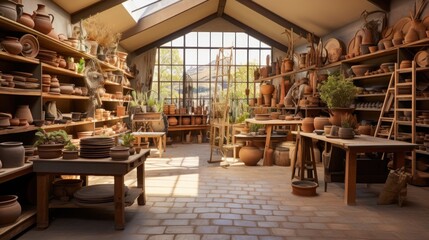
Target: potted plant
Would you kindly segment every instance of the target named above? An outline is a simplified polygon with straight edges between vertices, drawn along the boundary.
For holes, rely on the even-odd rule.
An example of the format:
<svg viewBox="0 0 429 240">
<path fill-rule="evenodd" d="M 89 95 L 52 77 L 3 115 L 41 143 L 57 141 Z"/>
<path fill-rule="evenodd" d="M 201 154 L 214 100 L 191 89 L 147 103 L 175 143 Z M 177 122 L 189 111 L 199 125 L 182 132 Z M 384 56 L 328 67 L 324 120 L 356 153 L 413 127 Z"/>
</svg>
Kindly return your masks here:
<svg viewBox="0 0 429 240">
<path fill-rule="evenodd" d="M 130 155 L 133 155 L 135 151 L 134 146 L 135 137 L 134 136 L 132 133 L 129 132 L 122 135 L 121 140 L 122 140 L 121 145 L 125 147 L 129 147 Z"/>
<path fill-rule="evenodd" d="M 69 143 L 70 139 L 67 133 L 63 130 L 59 130 L 55 131 L 47 132 L 43 129 L 39 128 L 35 135 L 37 139 L 34 145 L 38 149 L 39 157 L 44 159 L 48 159 L 57 158 L 61 157 L 62 151 L 65 145 Z"/>
<path fill-rule="evenodd" d="M 78 149 L 78 147 L 70 141 L 65 145 L 63 152 L 63 159 L 75 159 L 79 158 Z"/>
<path fill-rule="evenodd" d="M 356 88 L 351 80 L 346 80 L 343 74 L 333 74 L 329 75 L 327 80 L 321 84 L 319 88 L 320 96 L 321 100 L 326 103 L 331 117 L 330 120 L 331 124 L 339 126 L 341 125 L 341 116 L 346 113 L 350 113 L 354 110 L 351 107 L 354 101 L 357 92 Z"/>
<path fill-rule="evenodd" d="M 338 136 L 343 139 L 350 139 L 354 138 L 354 129 L 355 129 L 357 125 L 357 121 L 355 116 L 349 113 L 346 113 L 341 119 L 341 127 L 340 127 L 338 132 Z"/>
</svg>

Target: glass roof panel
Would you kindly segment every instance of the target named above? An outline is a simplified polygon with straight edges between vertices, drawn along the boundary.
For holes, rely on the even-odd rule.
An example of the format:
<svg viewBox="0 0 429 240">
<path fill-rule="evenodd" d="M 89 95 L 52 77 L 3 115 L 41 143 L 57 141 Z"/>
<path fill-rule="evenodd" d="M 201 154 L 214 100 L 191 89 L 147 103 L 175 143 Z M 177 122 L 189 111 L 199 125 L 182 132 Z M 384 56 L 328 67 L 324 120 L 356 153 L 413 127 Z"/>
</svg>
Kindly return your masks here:
<svg viewBox="0 0 429 240">
<path fill-rule="evenodd" d="M 177 2 L 182 1 L 180 0 L 128 0 L 123 3 L 123 6 L 127 9 L 128 13 L 132 16 L 135 21 L 137 22 L 142 18 L 161 10 Z"/>
</svg>

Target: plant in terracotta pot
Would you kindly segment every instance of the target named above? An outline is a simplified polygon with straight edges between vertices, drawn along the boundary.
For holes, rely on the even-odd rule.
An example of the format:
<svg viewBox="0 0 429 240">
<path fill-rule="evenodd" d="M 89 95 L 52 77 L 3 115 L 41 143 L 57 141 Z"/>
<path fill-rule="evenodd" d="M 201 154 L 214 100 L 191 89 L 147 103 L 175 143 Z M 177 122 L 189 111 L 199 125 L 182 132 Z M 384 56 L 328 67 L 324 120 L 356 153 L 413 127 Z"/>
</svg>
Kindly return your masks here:
<svg viewBox="0 0 429 240">
<path fill-rule="evenodd" d="M 38 149 L 39 157 L 44 159 L 48 159 L 57 158 L 61 157 L 62 151 L 65 145 L 67 145 L 70 141 L 68 134 L 63 130 L 59 130 L 55 131 L 47 132 L 43 129 L 39 128 L 35 135 L 37 139 L 34 145 Z"/>
<path fill-rule="evenodd" d="M 124 134 L 123 134 L 121 138 L 122 141 L 121 145 L 125 147 L 129 147 L 130 155 L 133 155 L 135 153 L 134 144 L 135 138 L 133 134 L 129 132 Z"/>
<path fill-rule="evenodd" d="M 78 151 L 78 147 L 70 141 L 65 145 L 63 152 L 63 159 L 77 159 L 79 156 Z"/>
<path fill-rule="evenodd" d="M 341 118 L 345 113 L 349 113 L 353 112 L 353 108 L 351 108 L 355 98 L 357 92 L 356 88 L 351 80 L 345 79 L 344 75 L 340 74 L 333 74 L 329 75 L 327 81 L 326 81 L 320 85 L 319 90 L 321 100 L 326 103 L 331 117 L 330 122 L 334 125 L 341 126 Z"/>
<path fill-rule="evenodd" d="M 354 129 L 355 129 L 357 125 L 357 121 L 355 116 L 351 114 L 347 113 L 342 117 L 341 122 L 341 126 L 339 129 L 338 134 L 340 138 L 345 139 L 350 139 L 354 138 Z"/>
</svg>

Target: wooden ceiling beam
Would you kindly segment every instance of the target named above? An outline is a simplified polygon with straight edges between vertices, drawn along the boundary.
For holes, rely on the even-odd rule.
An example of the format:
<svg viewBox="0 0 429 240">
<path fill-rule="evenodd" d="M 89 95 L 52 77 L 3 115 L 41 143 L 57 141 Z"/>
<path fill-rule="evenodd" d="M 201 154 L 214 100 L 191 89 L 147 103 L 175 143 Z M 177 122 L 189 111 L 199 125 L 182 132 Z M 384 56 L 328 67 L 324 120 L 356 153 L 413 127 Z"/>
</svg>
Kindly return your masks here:
<svg viewBox="0 0 429 240">
<path fill-rule="evenodd" d="M 189 25 L 170 34 L 164 37 L 146 45 L 132 52 L 137 55 L 141 54 L 152 48 L 161 46 L 161 45 L 165 43 L 173 40 L 192 31 L 194 29 L 204 24 L 217 18 L 217 12 L 215 13 L 210 15 L 200 20 Z"/>
<path fill-rule="evenodd" d="M 222 16 L 224 13 L 225 8 L 226 4 L 226 0 L 219 0 L 217 15 L 218 17 L 222 17 Z"/>
<path fill-rule="evenodd" d="M 305 38 L 310 32 L 303 28 L 291 22 L 276 14 L 275 13 L 251 0 L 238 0 L 236 1 L 265 17 L 283 27 L 289 29 L 293 28 L 294 33 L 295 33 Z M 314 39 L 316 43 L 319 41 L 320 37 L 315 35 L 314 34 Z"/>
<path fill-rule="evenodd" d="M 85 19 L 100 12 L 104 11 L 117 5 L 121 4 L 127 0 L 103 0 L 105 1 L 100 1 L 96 3 L 82 9 L 72 14 L 71 15 L 71 22 L 72 24 L 76 23 L 82 19 Z"/>
<path fill-rule="evenodd" d="M 208 1 L 206 0 L 188 0 L 186 1 L 180 1 L 169 6 L 144 18 L 140 19 L 137 24 L 122 33 L 122 39 L 126 39 L 130 37 L 157 25 L 165 21 L 192 9 Z"/>
<path fill-rule="evenodd" d="M 390 7 L 391 1 L 389 0 L 366 0 L 369 2 L 381 9 L 387 12 L 390 12 Z"/>
<path fill-rule="evenodd" d="M 230 16 L 226 14 L 223 14 L 222 18 L 234 25 L 242 29 L 248 34 L 253 37 L 265 43 L 282 51 L 287 52 L 288 47 L 284 45 L 252 28 L 245 24 Z"/>
</svg>

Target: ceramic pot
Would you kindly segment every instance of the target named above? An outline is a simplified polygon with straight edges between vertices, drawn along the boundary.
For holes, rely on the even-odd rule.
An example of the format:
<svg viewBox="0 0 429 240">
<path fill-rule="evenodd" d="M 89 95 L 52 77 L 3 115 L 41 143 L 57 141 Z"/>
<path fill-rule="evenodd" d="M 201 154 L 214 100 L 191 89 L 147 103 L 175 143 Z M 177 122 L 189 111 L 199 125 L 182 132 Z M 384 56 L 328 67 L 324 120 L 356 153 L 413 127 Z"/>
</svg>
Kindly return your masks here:
<svg viewBox="0 0 429 240">
<path fill-rule="evenodd" d="M 50 159 L 57 158 L 61 157 L 62 153 L 62 149 L 64 148 L 64 144 L 42 144 L 38 146 L 37 146 L 39 157 L 39 158 L 44 159 Z"/>
<path fill-rule="evenodd" d="M 178 123 L 177 118 L 175 117 L 169 117 L 168 120 L 169 126 L 176 126 Z"/>
<path fill-rule="evenodd" d="M 373 35 L 370 29 L 365 29 L 367 28 L 363 29 L 364 35 L 362 40 L 362 44 L 367 45 L 369 45 L 374 44 Z"/>
<path fill-rule="evenodd" d="M 15 2 L 11 0 L 0 0 L 0 16 L 7 18 L 14 21 L 21 17 L 22 11 L 22 5 Z"/>
<path fill-rule="evenodd" d="M 47 7 L 43 4 L 37 4 L 37 8 L 34 12 L 38 14 L 47 15 L 46 8 Z"/>
<path fill-rule="evenodd" d="M 404 38 L 404 44 L 409 43 L 419 40 L 419 35 L 415 29 L 414 28 L 410 28 Z"/>
<path fill-rule="evenodd" d="M 264 105 L 266 106 L 270 106 L 271 102 L 271 94 L 265 94 L 263 95 L 264 101 Z"/>
<path fill-rule="evenodd" d="M 32 114 L 29 108 L 29 105 L 19 105 L 15 113 L 15 118 L 24 119 L 26 119 L 28 123 L 32 124 L 33 120 Z"/>
<path fill-rule="evenodd" d="M 350 114 L 354 111 L 353 110 L 352 108 L 332 108 L 334 109 L 329 109 L 330 115 L 330 116 L 329 120 L 332 125 L 341 126 L 341 118 L 347 114 L 347 113 Z"/>
<path fill-rule="evenodd" d="M 81 189 L 83 184 L 83 180 L 79 179 L 61 179 L 56 181 L 55 181 L 51 184 L 53 185 L 52 189 L 52 193 L 54 197 L 60 200 L 67 201 L 71 198 L 72 198 L 74 193 L 80 189 Z"/>
<path fill-rule="evenodd" d="M 129 147 L 129 153 L 130 155 L 134 155 L 135 153 L 135 148 L 133 147 Z"/>
<path fill-rule="evenodd" d="M 112 160 L 116 161 L 127 160 L 130 154 L 130 150 L 128 147 L 120 146 L 115 146 L 117 147 L 112 147 L 110 150 L 110 155 L 112 159 Z"/>
<path fill-rule="evenodd" d="M 262 157 L 263 156 L 263 152 L 258 148 L 252 145 L 250 141 L 248 141 L 246 145 L 247 146 L 242 147 L 239 152 L 239 159 L 247 166 L 256 166 L 259 161 Z"/>
<path fill-rule="evenodd" d="M 32 16 L 33 20 L 35 24 L 34 29 L 44 34 L 48 34 L 52 29 L 52 24 L 54 20 L 54 16 L 51 14 L 43 14 L 37 13 L 35 12 Z"/>
<path fill-rule="evenodd" d="M 314 120 L 314 128 L 317 130 L 323 130 L 325 125 L 330 125 L 329 118 L 327 117 L 315 117 Z"/>
<path fill-rule="evenodd" d="M 200 117 L 195 117 L 195 123 L 196 125 L 200 125 L 202 122 L 202 118 Z"/>
<path fill-rule="evenodd" d="M 13 118 L 9 120 L 11 126 L 19 126 L 20 121 L 19 118 Z"/>
<path fill-rule="evenodd" d="M 4 225 L 14 223 L 18 218 L 21 214 L 21 206 L 17 200 L 19 198 L 15 195 L 1 195 L 0 198 L 0 225 Z"/>
<path fill-rule="evenodd" d="M 79 155 L 77 150 L 73 151 L 67 150 L 63 150 L 62 156 L 63 154 L 63 159 L 75 159 L 79 158 Z"/>
<path fill-rule="evenodd" d="M 12 37 L 5 37 L 4 40 L 1 41 L 1 45 L 8 53 L 16 55 L 20 53 L 21 53 L 23 48 L 21 43 L 19 42 L 18 38 Z"/>
<path fill-rule="evenodd" d="M 23 15 L 16 21 L 30 28 L 34 28 L 35 23 L 34 22 L 33 18 L 32 18 L 31 14 L 23 12 L 25 13 L 21 14 Z"/>
<path fill-rule="evenodd" d="M 0 127 L 9 127 L 11 125 L 10 122 L 11 119 L 8 117 L 0 117 Z M 18 119 L 18 123 L 19 125 L 19 121 Z"/>
<path fill-rule="evenodd" d="M 116 116 L 118 117 L 125 116 L 125 112 L 126 108 L 125 106 L 117 106 L 116 109 Z"/>
<path fill-rule="evenodd" d="M 330 135 L 331 133 L 331 131 L 332 125 L 324 125 L 324 129 L 323 127 L 324 133 L 326 135 Z"/>
<path fill-rule="evenodd" d="M 371 131 L 372 129 L 371 125 L 361 125 L 358 127 L 358 131 L 360 134 L 367 135 L 371 135 Z"/>
<path fill-rule="evenodd" d="M 274 88 L 275 89 L 273 85 L 269 84 L 264 84 L 260 86 L 260 93 L 263 95 L 270 95 L 274 92 Z"/>
<path fill-rule="evenodd" d="M 310 133 L 314 131 L 314 118 L 310 117 L 307 117 L 303 119 L 302 124 L 302 128 L 303 132 Z"/>
<path fill-rule="evenodd" d="M 288 59 L 287 59 L 283 61 L 284 69 L 285 72 L 293 71 L 294 62 L 292 60 Z"/>
<path fill-rule="evenodd" d="M 354 137 L 354 132 L 353 128 L 346 128 L 340 127 L 338 131 L 338 136 L 343 139 L 353 139 Z"/>
<path fill-rule="evenodd" d="M 67 64 L 66 60 L 62 57 L 60 57 L 58 61 L 59 63 L 59 67 L 62 68 L 66 68 Z"/>
<path fill-rule="evenodd" d="M 182 125 L 189 125 L 191 121 L 189 117 L 183 117 L 182 120 Z"/>
<path fill-rule="evenodd" d="M 20 167 L 24 165 L 25 159 L 25 150 L 22 142 L 2 142 L 4 143 L 0 143 L 0 160 L 1 158 L 3 164 L 3 168 L 11 168 Z"/>
</svg>

